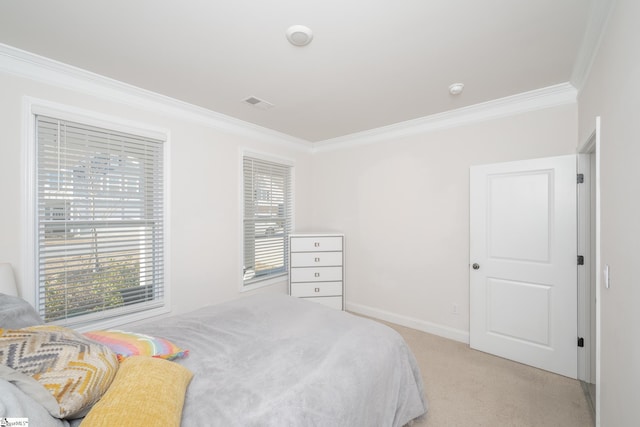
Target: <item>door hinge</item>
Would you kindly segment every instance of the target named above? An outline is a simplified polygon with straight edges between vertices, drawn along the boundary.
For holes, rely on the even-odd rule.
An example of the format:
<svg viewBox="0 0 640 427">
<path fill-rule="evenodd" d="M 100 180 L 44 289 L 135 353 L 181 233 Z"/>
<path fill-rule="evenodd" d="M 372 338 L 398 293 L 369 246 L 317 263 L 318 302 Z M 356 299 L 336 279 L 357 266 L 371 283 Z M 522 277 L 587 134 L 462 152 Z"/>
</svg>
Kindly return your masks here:
<svg viewBox="0 0 640 427">
<path fill-rule="evenodd" d="M 584 174 L 577 174 L 577 183 L 580 184 L 584 183 Z"/>
<path fill-rule="evenodd" d="M 577 265 L 584 265 L 584 256 L 578 255 L 577 258 Z"/>
<path fill-rule="evenodd" d="M 578 347 L 584 347 L 584 338 L 580 337 L 579 336 L 577 343 Z"/>
</svg>

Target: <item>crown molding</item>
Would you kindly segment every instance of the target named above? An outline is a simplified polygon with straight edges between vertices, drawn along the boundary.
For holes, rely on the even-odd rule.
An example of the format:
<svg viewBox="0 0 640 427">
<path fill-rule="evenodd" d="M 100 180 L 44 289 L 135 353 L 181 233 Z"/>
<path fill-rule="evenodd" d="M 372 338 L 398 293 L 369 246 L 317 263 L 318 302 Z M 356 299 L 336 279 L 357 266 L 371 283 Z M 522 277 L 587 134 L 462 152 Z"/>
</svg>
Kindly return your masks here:
<svg viewBox="0 0 640 427">
<path fill-rule="evenodd" d="M 597 54 L 611 14 L 617 0 L 595 0 L 590 12 L 589 20 L 582 41 L 572 72 L 570 80 L 574 87 L 581 91 L 589 75 L 593 63 Z"/>
<path fill-rule="evenodd" d="M 314 144 L 313 153 L 352 147 L 401 138 L 418 134 L 441 130 L 518 114 L 535 110 L 569 104 L 576 103 L 577 97 L 577 89 L 570 83 L 560 84 L 519 94 L 440 113 L 379 128 L 321 141 Z"/>
<path fill-rule="evenodd" d="M 310 152 L 313 146 L 311 142 L 237 119 L 185 102 L 131 85 L 82 69 L 0 43 L 0 71 L 54 86 L 83 93 L 105 100 L 118 102 L 129 106 L 180 119 L 226 132 L 283 146 L 300 151 Z"/>
<path fill-rule="evenodd" d="M 400 138 L 417 134 L 450 128 L 517 114 L 528 111 L 576 102 L 577 91 L 571 83 L 565 83 L 420 118 L 313 143 L 206 109 L 53 60 L 0 43 L 0 71 L 36 81 L 79 92 L 107 100 L 169 116 L 234 134 L 304 152 L 311 153 L 340 149 Z"/>
</svg>

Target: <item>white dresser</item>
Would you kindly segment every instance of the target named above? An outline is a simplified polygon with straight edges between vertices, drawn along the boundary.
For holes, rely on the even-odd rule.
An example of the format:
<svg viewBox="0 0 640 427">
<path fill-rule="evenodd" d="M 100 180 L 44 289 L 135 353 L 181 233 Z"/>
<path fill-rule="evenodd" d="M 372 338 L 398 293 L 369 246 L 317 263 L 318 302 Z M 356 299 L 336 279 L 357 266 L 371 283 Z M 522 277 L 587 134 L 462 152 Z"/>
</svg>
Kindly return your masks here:
<svg viewBox="0 0 640 427">
<path fill-rule="evenodd" d="M 310 233 L 306 234 L 290 234 L 289 250 L 289 294 L 295 297 L 305 298 L 340 310 L 344 310 L 344 235 L 340 234 Z"/>
</svg>

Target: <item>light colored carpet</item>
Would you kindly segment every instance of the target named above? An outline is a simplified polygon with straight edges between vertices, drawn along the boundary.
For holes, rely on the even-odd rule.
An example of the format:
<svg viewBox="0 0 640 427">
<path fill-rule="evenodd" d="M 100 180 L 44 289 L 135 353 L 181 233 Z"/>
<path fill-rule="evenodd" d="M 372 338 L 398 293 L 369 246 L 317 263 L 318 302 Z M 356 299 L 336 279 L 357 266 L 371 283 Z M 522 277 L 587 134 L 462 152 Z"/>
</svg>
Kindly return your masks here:
<svg viewBox="0 0 640 427">
<path fill-rule="evenodd" d="M 468 345 L 393 324 L 382 322 L 396 330 L 402 335 L 414 353 L 420 368 L 429 404 L 427 416 L 413 423 L 411 427 L 439 427 L 458 426 L 462 427 L 485 426 L 489 427 L 518 426 L 588 427 L 594 425 L 590 408 L 580 382 L 471 349 Z"/>
</svg>

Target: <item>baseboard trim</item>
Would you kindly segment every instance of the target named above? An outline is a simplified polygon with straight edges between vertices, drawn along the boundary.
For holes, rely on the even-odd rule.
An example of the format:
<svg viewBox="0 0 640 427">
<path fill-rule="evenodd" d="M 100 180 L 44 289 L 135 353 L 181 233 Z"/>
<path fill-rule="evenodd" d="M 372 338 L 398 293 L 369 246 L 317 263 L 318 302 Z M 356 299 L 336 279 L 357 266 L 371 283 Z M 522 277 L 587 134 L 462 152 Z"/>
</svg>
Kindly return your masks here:
<svg viewBox="0 0 640 427">
<path fill-rule="evenodd" d="M 579 380 L 586 400 L 588 404 L 594 425 L 596 424 L 595 399 L 595 396 L 591 394 L 590 385 L 586 381 Z M 595 389 L 594 392 L 595 394 Z"/>
<path fill-rule="evenodd" d="M 372 307 L 354 303 L 346 302 L 346 310 L 358 314 L 382 320 L 428 333 L 450 339 L 467 344 L 469 344 L 469 332 L 449 327 L 406 316 Z"/>
</svg>

